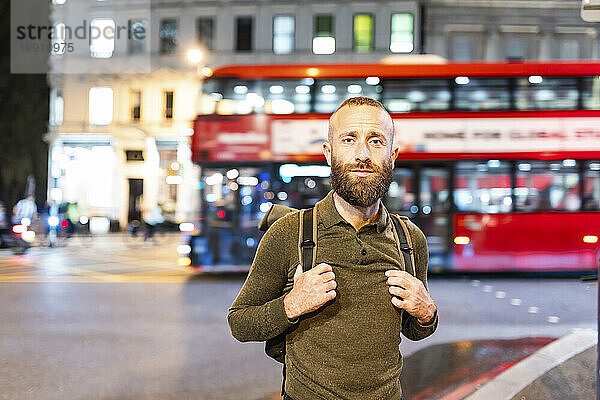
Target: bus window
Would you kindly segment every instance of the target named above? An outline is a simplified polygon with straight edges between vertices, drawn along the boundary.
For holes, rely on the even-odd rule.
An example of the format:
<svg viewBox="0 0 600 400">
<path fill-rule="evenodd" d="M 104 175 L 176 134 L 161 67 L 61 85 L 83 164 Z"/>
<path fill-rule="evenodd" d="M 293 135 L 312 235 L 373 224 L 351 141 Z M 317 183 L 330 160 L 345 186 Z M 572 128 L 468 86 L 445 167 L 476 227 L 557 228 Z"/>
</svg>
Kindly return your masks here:
<svg viewBox="0 0 600 400">
<path fill-rule="evenodd" d="M 561 161 L 522 161 L 517 163 L 516 185 L 515 189 L 516 207 L 517 211 L 538 211 L 559 210 L 572 211 L 579 210 L 581 202 L 579 195 L 579 175 L 577 169 L 577 161 L 568 159 Z"/>
<path fill-rule="evenodd" d="M 583 208 L 585 210 L 600 210 L 600 161 L 593 161 L 587 163 L 585 170 L 583 179 L 584 181 Z"/>
<path fill-rule="evenodd" d="M 516 108 L 520 110 L 569 110 L 578 108 L 579 93 L 577 85 L 577 78 L 567 77 L 552 77 L 530 76 L 530 77 L 517 79 L 516 91 L 515 95 L 516 103 Z"/>
<path fill-rule="evenodd" d="M 510 185 L 510 169 L 508 163 L 497 160 L 489 160 L 491 161 L 467 162 L 459 162 L 456 166 L 454 199 L 456 206 L 459 211 L 490 213 L 510 212 L 512 203 Z"/>
<path fill-rule="evenodd" d="M 457 110 L 479 111 L 480 110 L 506 110 L 510 108 L 510 96 L 508 79 L 491 78 L 481 78 L 463 79 L 462 81 L 455 79 L 456 86 L 455 91 L 455 106 Z"/>
<path fill-rule="evenodd" d="M 386 79 L 384 83 L 383 102 L 384 106 L 391 112 L 439 111 L 446 111 L 449 109 L 451 96 L 449 88 L 449 81 L 445 79 Z"/>
<path fill-rule="evenodd" d="M 268 80 L 211 79 L 206 80 L 203 84 L 202 93 L 199 103 L 199 114 L 209 114 L 215 112 L 222 115 L 235 114 L 264 113 L 273 114 L 310 113 L 311 87 L 315 81 L 311 78 L 306 79 Z"/>
<path fill-rule="evenodd" d="M 421 170 L 420 179 L 420 199 L 421 211 L 420 226 L 426 235 L 430 253 L 442 252 L 446 251 L 448 247 L 448 212 L 450 208 L 449 185 L 449 176 L 448 169 L 444 168 L 432 168 L 428 167 Z"/>
<path fill-rule="evenodd" d="M 315 83 L 311 77 L 307 79 L 289 80 L 272 80 L 272 79 L 260 81 L 260 86 L 255 95 L 250 95 L 259 103 L 264 104 L 264 112 L 268 114 L 288 114 L 293 113 L 300 114 L 310 112 L 311 86 Z"/>
<path fill-rule="evenodd" d="M 320 113 L 333 113 L 343 101 L 351 97 L 361 96 L 365 96 L 380 100 L 380 94 L 382 90 L 381 86 L 367 84 L 367 81 L 363 79 L 326 79 L 317 81 L 314 94 L 315 98 L 315 112 Z"/>
<path fill-rule="evenodd" d="M 581 95 L 583 99 L 583 105 L 584 109 L 589 109 L 596 110 L 600 109 L 600 76 L 595 76 L 593 77 L 584 77 L 580 78 L 582 83 L 581 84 L 581 88 L 582 90 Z"/>
<path fill-rule="evenodd" d="M 446 169 L 436 168 L 423 168 L 421 172 L 421 177 L 420 202 L 423 214 L 438 213 L 443 213 L 449 211 L 449 205 L 448 172 Z"/>
<path fill-rule="evenodd" d="M 412 170 L 405 168 L 394 168 L 394 178 L 383 201 L 387 209 L 393 212 L 399 212 L 403 215 L 415 214 L 418 212 L 418 208 L 415 204 L 415 197 L 413 185 L 413 175 Z"/>
</svg>

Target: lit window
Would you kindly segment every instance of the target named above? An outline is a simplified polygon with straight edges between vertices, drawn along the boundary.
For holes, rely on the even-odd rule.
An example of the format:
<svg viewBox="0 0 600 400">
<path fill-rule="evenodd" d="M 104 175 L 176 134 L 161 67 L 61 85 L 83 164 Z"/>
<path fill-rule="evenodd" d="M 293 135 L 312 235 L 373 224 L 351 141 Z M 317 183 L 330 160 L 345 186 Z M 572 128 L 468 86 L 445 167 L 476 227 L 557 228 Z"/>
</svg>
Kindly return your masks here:
<svg viewBox="0 0 600 400">
<path fill-rule="evenodd" d="M 294 39 L 295 21 L 293 16 L 285 15 L 278 16 L 275 16 L 273 20 L 273 52 L 276 54 L 288 54 L 292 52 L 294 48 Z"/>
<path fill-rule="evenodd" d="M 133 90 L 130 92 L 131 104 L 131 117 L 132 121 L 139 121 L 141 118 L 141 91 L 139 90 Z"/>
<path fill-rule="evenodd" d="M 333 54 L 335 51 L 335 38 L 333 30 L 333 16 L 328 14 L 324 15 L 315 15 L 315 30 L 313 40 L 313 54 Z"/>
<path fill-rule="evenodd" d="M 61 91 L 58 89 L 53 89 L 51 93 L 50 106 L 50 124 L 56 126 L 62 125 L 63 120 L 64 100 Z"/>
<path fill-rule="evenodd" d="M 112 56 L 114 49 L 115 27 L 115 21 L 108 18 L 100 18 L 96 19 L 93 19 L 90 24 L 90 52 L 92 57 L 97 58 L 109 58 Z"/>
<path fill-rule="evenodd" d="M 412 14 L 404 13 L 392 13 L 391 28 L 390 47 L 390 51 L 394 53 L 409 53 L 413 51 L 414 47 L 413 41 L 414 33 L 414 18 Z"/>
<path fill-rule="evenodd" d="M 373 48 L 373 19 L 372 15 L 368 14 L 359 14 L 354 16 L 354 50 L 359 52 L 362 51 L 371 51 Z"/>
<path fill-rule="evenodd" d="M 174 93 L 173 91 L 165 91 L 164 94 L 165 95 L 164 100 L 164 118 L 167 119 L 173 119 Z"/>
<path fill-rule="evenodd" d="M 94 87 L 89 89 L 89 123 L 92 125 L 108 125 L 112 122 L 113 112 L 113 90 L 109 87 Z"/>
</svg>

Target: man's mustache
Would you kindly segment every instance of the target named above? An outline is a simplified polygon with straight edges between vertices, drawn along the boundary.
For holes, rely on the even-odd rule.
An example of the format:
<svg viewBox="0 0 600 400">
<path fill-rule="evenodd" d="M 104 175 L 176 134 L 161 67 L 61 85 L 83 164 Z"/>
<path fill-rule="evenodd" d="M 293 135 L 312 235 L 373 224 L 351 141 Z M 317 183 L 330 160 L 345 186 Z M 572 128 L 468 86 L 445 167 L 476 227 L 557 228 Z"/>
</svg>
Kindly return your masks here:
<svg viewBox="0 0 600 400">
<path fill-rule="evenodd" d="M 344 173 L 345 172 L 349 172 L 353 170 L 368 170 L 372 171 L 376 173 L 382 173 L 382 168 L 377 165 L 376 165 L 371 162 L 361 162 L 363 163 L 353 164 L 348 163 L 343 166 Z"/>
</svg>

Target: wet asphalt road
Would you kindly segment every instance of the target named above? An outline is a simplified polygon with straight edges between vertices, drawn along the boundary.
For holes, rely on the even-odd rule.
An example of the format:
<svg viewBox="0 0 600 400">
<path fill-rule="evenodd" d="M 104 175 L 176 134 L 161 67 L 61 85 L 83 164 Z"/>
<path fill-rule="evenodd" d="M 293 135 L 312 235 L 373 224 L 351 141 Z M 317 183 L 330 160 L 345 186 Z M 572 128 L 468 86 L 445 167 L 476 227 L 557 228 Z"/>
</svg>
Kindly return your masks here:
<svg viewBox="0 0 600 400">
<path fill-rule="evenodd" d="M 244 281 L 239 277 L 194 277 L 190 272 L 174 264 L 176 238 L 150 247 L 133 249 L 110 242 L 84 253 L 76 246 L 54 250 L 36 249 L 26 256 L 16 257 L 3 251 L 0 255 L 0 399 L 89 399 L 259 399 L 278 391 L 281 378 L 281 366 L 265 357 L 262 343 L 238 343 L 231 337 L 226 321 L 226 312 Z M 457 279 L 437 278 L 430 281 L 430 290 L 439 307 L 440 326 L 433 336 L 421 342 L 402 341 L 401 350 L 405 356 L 431 344 L 465 339 L 508 338 L 531 336 L 561 336 L 575 329 L 596 329 L 597 305 L 597 286 L 595 282 L 550 279 L 542 280 L 492 279 Z"/>
</svg>

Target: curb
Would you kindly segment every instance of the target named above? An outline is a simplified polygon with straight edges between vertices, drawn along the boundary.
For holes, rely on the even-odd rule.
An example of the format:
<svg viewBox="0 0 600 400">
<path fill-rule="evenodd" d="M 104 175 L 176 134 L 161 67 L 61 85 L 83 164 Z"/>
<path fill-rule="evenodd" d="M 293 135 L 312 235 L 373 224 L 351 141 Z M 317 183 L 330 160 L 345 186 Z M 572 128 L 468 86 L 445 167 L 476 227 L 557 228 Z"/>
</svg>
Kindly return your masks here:
<svg viewBox="0 0 600 400">
<path fill-rule="evenodd" d="M 532 382 L 550 370 L 576 355 L 597 344 L 598 332 L 593 330 L 578 330 L 551 343 L 512 367 L 508 369 L 484 385 L 474 393 L 464 399 L 466 400 L 510 400 Z"/>
</svg>

